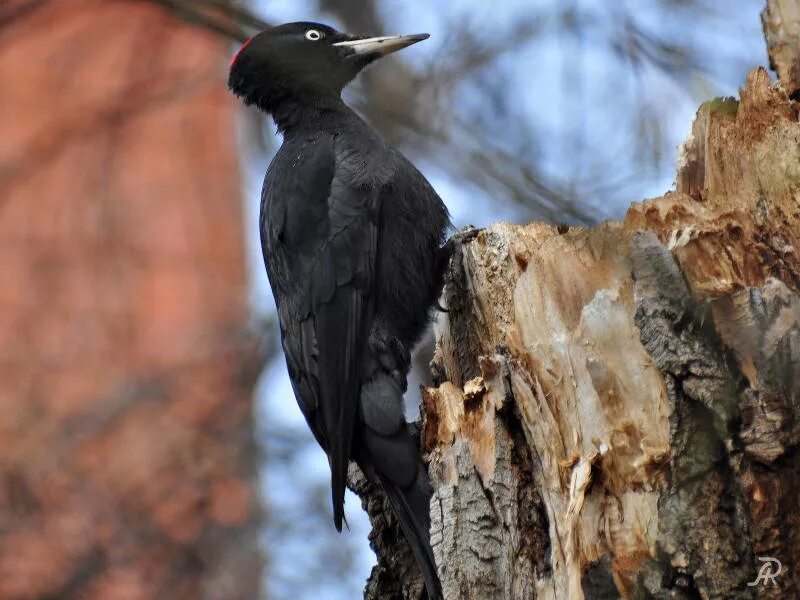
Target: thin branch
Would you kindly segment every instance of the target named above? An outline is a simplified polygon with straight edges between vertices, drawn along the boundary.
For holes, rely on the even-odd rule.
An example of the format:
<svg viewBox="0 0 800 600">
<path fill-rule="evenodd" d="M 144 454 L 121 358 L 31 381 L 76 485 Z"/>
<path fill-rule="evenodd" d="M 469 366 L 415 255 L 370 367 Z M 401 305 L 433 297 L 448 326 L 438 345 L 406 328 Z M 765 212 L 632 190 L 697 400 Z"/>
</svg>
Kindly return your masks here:
<svg viewBox="0 0 800 600">
<path fill-rule="evenodd" d="M 3 8 L 0 8 L 0 29 L 7 27 L 22 18 L 32 13 L 50 0 L 28 0 L 21 2 L 12 2 Z"/>
<path fill-rule="evenodd" d="M 243 43 L 256 32 L 262 30 L 269 29 L 271 25 L 256 16 L 250 11 L 225 0 L 146 0 L 166 8 L 188 23 L 198 25 L 223 36 Z"/>
</svg>

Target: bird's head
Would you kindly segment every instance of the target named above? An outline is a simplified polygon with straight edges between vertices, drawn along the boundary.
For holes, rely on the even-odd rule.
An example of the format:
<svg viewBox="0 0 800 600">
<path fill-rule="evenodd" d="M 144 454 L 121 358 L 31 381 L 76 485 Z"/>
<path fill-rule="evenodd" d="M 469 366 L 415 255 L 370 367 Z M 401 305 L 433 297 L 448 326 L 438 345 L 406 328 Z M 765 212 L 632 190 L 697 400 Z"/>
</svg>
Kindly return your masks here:
<svg viewBox="0 0 800 600">
<path fill-rule="evenodd" d="M 342 90 L 364 67 L 379 58 L 429 37 L 425 34 L 372 37 L 345 34 L 325 25 L 309 22 L 297 22 L 281 25 L 255 35 L 243 44 L 231 62 L 228 87 L 247 104 L 255 104 L 268 113 L 276 102 L 290 95 L 340 96 Z"/>
</svg>

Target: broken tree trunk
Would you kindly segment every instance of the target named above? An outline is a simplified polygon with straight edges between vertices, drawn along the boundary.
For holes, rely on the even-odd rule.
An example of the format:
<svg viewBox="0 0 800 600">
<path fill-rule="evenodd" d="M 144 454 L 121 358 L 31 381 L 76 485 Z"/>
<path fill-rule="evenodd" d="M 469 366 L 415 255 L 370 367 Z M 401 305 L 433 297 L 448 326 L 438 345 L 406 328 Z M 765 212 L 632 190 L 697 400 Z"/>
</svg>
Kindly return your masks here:
<svg viewBox="0 0 800 600">
<path fill-rule="evenodd" d="M 623 222 L 607 222 L 593 229 L 496 224 L 463 244 L 453 261 L 444 293 L 449 312 L 437 318 L 436 387 L 423 389 L 424 444 L 435 492 L 431 507 L 434 551 L 446 599 L 715 598 L 800 598 L 800 358 L 800 127 L 797 103 L 760 68 L 750 73 L 740 99 L 715 100 L 702 106 L 682 151 L 675 192 L 631 206 Z M 364 596 L 383 600 L 420 598 L 422 582 L 381 495 L 354 472 L 353 480 L 373 519 L 372 541 L 380 557 Z"/>
</svg>

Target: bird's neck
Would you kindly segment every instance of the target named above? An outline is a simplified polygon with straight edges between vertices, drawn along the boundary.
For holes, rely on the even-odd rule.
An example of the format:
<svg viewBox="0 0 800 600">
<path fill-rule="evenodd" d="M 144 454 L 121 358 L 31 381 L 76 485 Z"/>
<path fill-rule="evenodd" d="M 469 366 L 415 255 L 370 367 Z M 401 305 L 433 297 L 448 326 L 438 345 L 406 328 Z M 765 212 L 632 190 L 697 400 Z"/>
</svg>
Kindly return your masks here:
<svg viewBox="0 0 800 600">
<path fill-rule="evenodd" d="M 273 99 L 267 109 L 272 116 L 280 132 L 290 134 L 296 131 L 308 129 L 319 129 L 328 124 L 332 124 L 351 111 L 344 103 L 339 96 L 312 94 L 307 95 L 287 94 Z"/>
</svg>

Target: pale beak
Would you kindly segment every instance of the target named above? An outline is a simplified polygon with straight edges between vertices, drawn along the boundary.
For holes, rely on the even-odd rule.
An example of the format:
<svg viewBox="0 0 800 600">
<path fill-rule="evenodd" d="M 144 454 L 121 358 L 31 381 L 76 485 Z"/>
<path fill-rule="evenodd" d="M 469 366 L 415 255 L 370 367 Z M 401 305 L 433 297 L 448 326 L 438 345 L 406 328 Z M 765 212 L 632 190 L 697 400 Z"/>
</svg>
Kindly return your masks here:
<svg viewBox="0 0 800 600">
<path fill-rule="evenodd" d="M 386 55 L 428 38 L 430 34 L 415 34 L 409 35 L 384 36 L 349 40 L 332 44 L 331 46 L 349 48 L 355 55 L 376 54 L 382 56 Z"/>
</svg>

